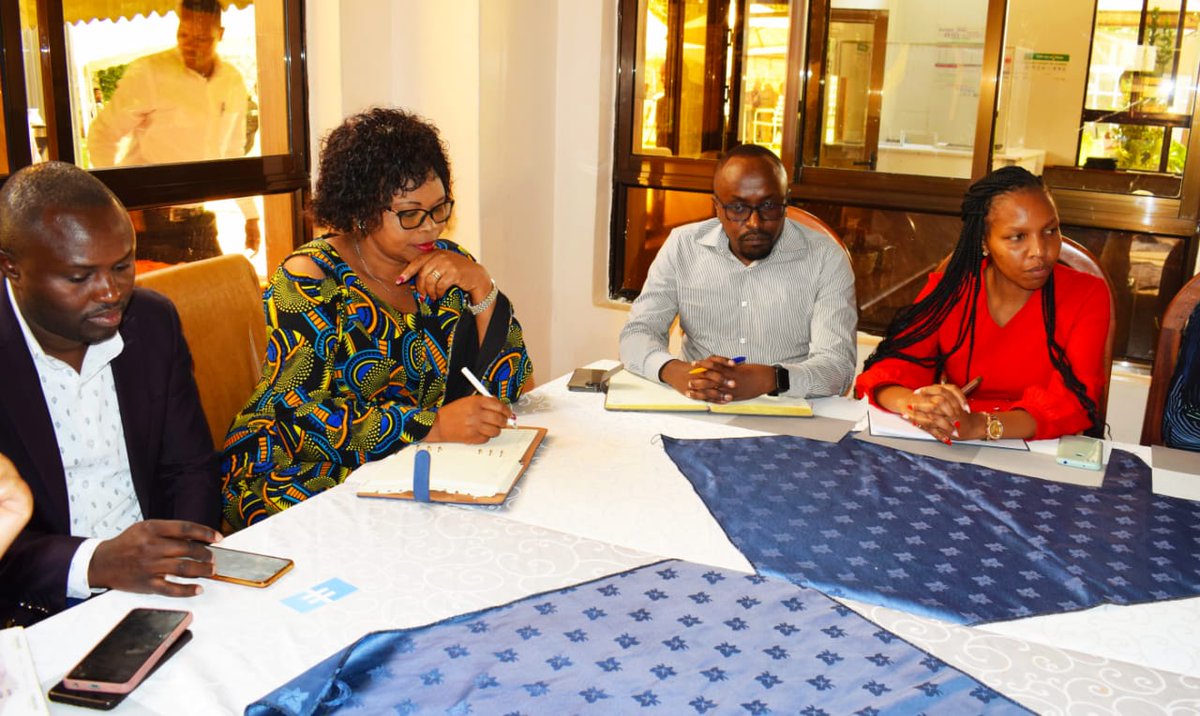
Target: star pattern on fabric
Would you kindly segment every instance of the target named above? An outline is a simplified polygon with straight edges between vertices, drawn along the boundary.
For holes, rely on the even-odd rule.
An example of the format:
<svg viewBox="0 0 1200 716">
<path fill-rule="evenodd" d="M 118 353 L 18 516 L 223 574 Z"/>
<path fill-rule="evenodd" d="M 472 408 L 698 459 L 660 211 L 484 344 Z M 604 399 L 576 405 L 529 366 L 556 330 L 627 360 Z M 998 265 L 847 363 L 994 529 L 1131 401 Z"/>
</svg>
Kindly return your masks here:
<svg viewBox="0 0 1200 716">
<path fill-rule="evenodd" d="M 816 591 L 778 580 L 676 561 L 668 561 L 420 628 L 371 634 L 247 709 L 251 716 L 288 704 L 288 713 L 334 712 L 342 708 L 368 712 L 395 710 L 398 703 L 410 713 L 628 713 L 645 709 L 663 713 L 825 713 L 1027 713 L 1023 708 Z M 691 597 L 702 592 L 706 598 L 701 606 Z"/>
<path fill-rule="evenodd" d="M 1105 603 L 1130 604 L 1200 595 L 1200 503 L 1152 494 L 1150 469 L 1131 452 L 1112 450 L 1102 488 L 1065 485 L 966 464 L 906 453 L 847 437 L 835 444 L 788 436 L 698 440 L 663 439 L 664 449 L 692 484 L 733 543 L 760 572 L 841 596 L 959 623 L 972 624 L 1077 610 Z"/>
</svg>

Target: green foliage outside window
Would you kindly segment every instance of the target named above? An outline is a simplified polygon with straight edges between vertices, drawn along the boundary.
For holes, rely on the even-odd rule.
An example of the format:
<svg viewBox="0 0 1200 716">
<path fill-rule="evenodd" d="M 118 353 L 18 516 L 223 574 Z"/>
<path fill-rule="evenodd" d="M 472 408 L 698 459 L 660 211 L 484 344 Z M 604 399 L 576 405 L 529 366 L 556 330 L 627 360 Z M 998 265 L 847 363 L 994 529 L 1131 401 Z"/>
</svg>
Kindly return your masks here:
<svg viewBox="0 0 1200 716">
<path fill-rule="evenodd" d="M 100 70 L 96 73 L 104 104 L 109 102 L 116 89 L 119 82 L 128 67 L 128 63 L 105 68 Z"/>
</svg>

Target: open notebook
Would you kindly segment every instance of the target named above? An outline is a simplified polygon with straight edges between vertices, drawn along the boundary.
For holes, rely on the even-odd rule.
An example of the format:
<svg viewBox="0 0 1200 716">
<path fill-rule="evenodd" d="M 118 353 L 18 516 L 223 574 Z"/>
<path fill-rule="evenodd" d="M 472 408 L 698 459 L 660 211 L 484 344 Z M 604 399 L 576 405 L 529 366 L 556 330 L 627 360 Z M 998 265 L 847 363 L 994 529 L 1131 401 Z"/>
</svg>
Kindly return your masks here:
<svg viewBox="0 0 1200 716">
<path fill-rule="evenodd" d="M 667 385 L 644 379 L 625 370 L 618 373 L 609 380 L 605 409 L 617 411 L 672 411 L 703 412 L 742 415 L 784 416 L 811 417 L 814 412 L 806 399 L 783 396 L 761 396 L 752 400 L 736 401 L 721 405 L 687 398 Z"/>
<path fill-rule="evenodd" d="M 353 475 L 358 496 L 403 499 L 414 499 L 414 477 L 418 451 L 429 451 L 429 501 L 483 504 L 498 504 L 504 501 L 512 487 L 528 465 L 547 432 L 545 428 L 524 427 L 502 430 L 500 435 L 483 444 L 437 443 L 410 446 L 386 458 L 360 467 Z"/>
</svg>

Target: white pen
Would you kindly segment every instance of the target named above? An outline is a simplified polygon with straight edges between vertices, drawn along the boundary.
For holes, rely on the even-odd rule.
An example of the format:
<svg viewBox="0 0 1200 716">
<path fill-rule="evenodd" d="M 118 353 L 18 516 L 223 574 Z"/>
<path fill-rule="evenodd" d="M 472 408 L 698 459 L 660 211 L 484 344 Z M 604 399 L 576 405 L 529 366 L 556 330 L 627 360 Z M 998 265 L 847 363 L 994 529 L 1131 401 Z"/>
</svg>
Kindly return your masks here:
<svg viewBox="0 0 1200 716">
<path fill-rule="evenodd" d="M 461 369 L 462 374 L 481 395 L 491 398 L 494 397 L 482 382 L 470 371 L 468 367 L 464 366 Z M 507 421 L 509 426 L 513 428 L 517 427 L 515 414 L 511 414 Z"/>
</svg>

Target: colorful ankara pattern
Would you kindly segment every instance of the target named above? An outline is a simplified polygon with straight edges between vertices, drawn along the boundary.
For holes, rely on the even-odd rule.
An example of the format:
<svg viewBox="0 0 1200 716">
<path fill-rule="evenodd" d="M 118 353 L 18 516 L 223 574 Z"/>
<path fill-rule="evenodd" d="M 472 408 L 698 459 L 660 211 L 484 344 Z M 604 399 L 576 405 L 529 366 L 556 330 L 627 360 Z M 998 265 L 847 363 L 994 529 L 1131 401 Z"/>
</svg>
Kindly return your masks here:
<svg viewBox="0 0 1200 716">
<path fill-rule="evenodd" d="M 667 561 L 424 627 L 370 634 L 247 708 L 247 716 L 270 716 L 337 712 L 415 714 L 736 714 L 1027 713 L 1024 708 L 815 591 L 773 580 L 680 561 Z"/>
<path fill-rule="evenodd" d="M 317 239 L 295 252 L 310 258 L 327 273 L 319 279 L 289 274 L 281 267 L 275 273 L 264 296 L 269 335 L 261 380 L 226 436 L 222 463 L 224 516 L 236 529 L 254 523 L 339 483 L 358 465 L 384 457 L 425 437 L 445 397 L 453 351 L 477 352 L 473 327 L 470 340 L 456 346 L 455 333 L 470 297 L 455 286 L 438 301 L 418 301 L 418 314 L 402 314 L 374 296 L 328 242 Z M 493 394 L 505 402 L 515 402 L 533 371 L 520 329 L 508 301 L 501 298 L 493 315 L 491 327 L 500 335 L 495 352 L 467 362 Z M 437 247 L 469 255 L 452 242 L 438 240 Z"/>
<path fill-rule="evenodd" d="M 1113 449 L 1102 488 L 1093 489 L 1028 478 L 972 465 L 930 458 L 860 441 L 849 435 L 836 444 L 784 436 L 711 440 L 662 439 L 667 453 L 693 485 L 731 540 L 759 571 L 842 596 L 952 622 L 970 624 L 1079 610 L 1105 603 L 1128 604 L 1200 595 L 1200 503 L 1152 494 L 1150 470 L 1137 456 Z"/>
</svg>

